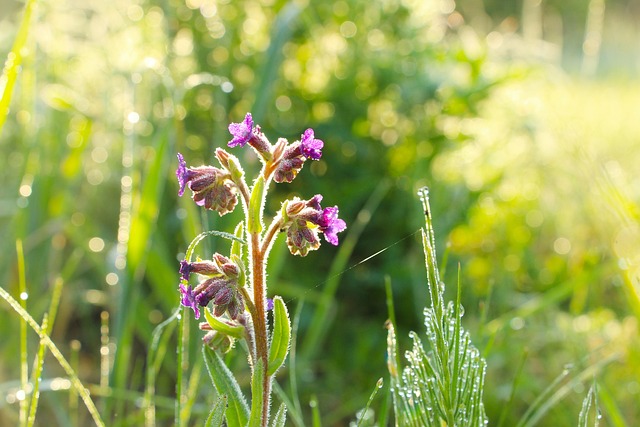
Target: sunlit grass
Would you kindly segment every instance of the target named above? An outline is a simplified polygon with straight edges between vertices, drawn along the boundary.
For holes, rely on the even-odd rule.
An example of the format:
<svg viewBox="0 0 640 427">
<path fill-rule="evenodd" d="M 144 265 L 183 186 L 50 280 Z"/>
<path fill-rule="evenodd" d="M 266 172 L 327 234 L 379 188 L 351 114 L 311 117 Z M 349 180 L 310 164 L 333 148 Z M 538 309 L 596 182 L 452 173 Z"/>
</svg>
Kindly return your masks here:
<svg viewBox="0 0 640 427">
<path fill-rule="evenodd" d="M 392 274 L 401 330 L 419 327 L 426 294 L 419 242 L 408 238 L 421 224 L 413 190 L 428 182 L 433 192 L 441 245 L 448 247 L 447 283 L 454 283 L 459 261 L 466 328 L 488 364 L 484 406 L 492 423 L 502 417 L 506 426 L 527 418 L 575 426 L 595 376 L 597 405 L 611 425 L 631 425 L 639 417 L 640 375 L 638 334 L 640 314 L 640 185 L 638 178 L 640 121 L 637 117 L 640 82 L 574 80 L 555 68 L 537 69 L 493 63 L 480 38 L 464 31 L 464 44 L 426 4 L 413 11 L 361 2 L 321 3 L 309 8 L 266 7 L 259 2 L 220 2 L 215 14 L 207 1 L 119 2 L 25 2 L 37 6 L 26 27 L 20 26 L 23 9 L 2 37 L 2 55 L 22 47 L 21 67 L 6 59 L 0 108 L 0 178 L 0 270 L 7 301 L 18 300 L 26 286 L 26 308 L 40 334 L 18 334 L 29 316 L 4 301 L 0 310 L 0 390 L 24 388 L 23 360 L 28 362 L 31 385 L 39 391 L 20 401 L 0 401 L 0 424 L 12 425 L 33 418 L 85 425 L 90 415 L 74 401 L 87 386 L 106 425 L 140 425 L 173 421 L 176 380 L 185 398 L 181 419 L 204 420 L 209 412 L 208 383 L 197 389 L 192 368 L 202 361 L 197 331 L 180 330 L 190 341 L 184 378 L 174 349 L 179 338 L 170 319 L 177 305 L 177 262 L 186 237 L 211 229 L 228 231 L 233 220 L 201 219 L 190 203 L 175 201 L 174 151 L 183 148 L 206 163 L 214 146 L 225 144 L 228 119 L 256 104 L 269 127 L 286 131 L 307 122 L 320 124 L 328 156 L 342 166 L 329 169 L 320 161 L 307 172 L 330 183 L 309 182 L 312 191 L 334 195 L 354 229 L 339 251 L 308 260 L 300 270 L 290 270 L 286 256 L 275 247 L 271 276 L 292 307 L 300 303 L 298 364 L 289 365 L 295 377 L 282 393 L 295 403 L 289 411 L 297 426 L 314 417 L 338 425 L 366 405 L 373 383 L 384 371 L 384 274 Z M 46 353 L 44 347 L 67 359 L 72 370 L 65 372 Z M 571 379 L 550 389 L 569 363 Z M 49 385 L 58 378 L 75 381 L 61 390 Z M 344 271 L 388 246 L 387 250 L 348 271 Z M 16 254 L 16 242 L 21 240 L 24 256 Z M 105 336 L 103 313 L 110 314 Z M 413 48 L 418 33 L 421 49 Z"/>
</svg>

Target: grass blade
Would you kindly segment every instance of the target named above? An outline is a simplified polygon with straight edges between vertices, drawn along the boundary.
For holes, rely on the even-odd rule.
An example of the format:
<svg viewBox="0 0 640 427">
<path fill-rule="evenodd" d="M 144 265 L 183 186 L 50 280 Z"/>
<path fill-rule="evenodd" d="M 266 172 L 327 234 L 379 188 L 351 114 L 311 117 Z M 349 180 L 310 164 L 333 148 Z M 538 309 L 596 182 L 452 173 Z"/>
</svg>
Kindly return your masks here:
<svg viewBox="0 0 640 427">
<path fill-rule="evenodd" d="M 7 301 L 16 313 L 21 316 L 40 337 L 60 364 L 68 376 L 75 389 L 81 397 L 94 421 L 97 426 L 105 426 L 95 405 L 89 394 L 88 390 L 84 387 L 69 363 L 62 354 L 46 332 L 36 322 L 5 289 L 0 287 L 0 297 Z"/>
<path fill-rule="evenodd" d="M 35 422 L 35 417 L 40 395 L 40 388 L 41 376 L 43 368 L 46 351 L 46 345 L 41 339 L 32 376 L 33 388 L 29 405 L 29 415 L 27 421 L 27 427 L 33 426 Z M 62 278 L 58 277 L 55 282 L 50 304 L 49 309 L 43 320 L 42 328 L 48 336 L 51 334 L 55 320 L 64 282 Z"/>
<path fill-rule="evenodd" d="M 178 325 L 177 367 L 176 395 L 174 421 L 176 426 L 177 427 L 181 426 L 182 405 L 186 399 L 186 396 L 184 390 L 184 376 L 188 368 L 189 352 L 189 323 L 186 319 L 188 318 L 187 313 L 188 307 L 180 306 L 181 310 Z"/>
<path fill-rule="evenodd" d="M 592 404 L 595 405 L 596 415 L 594 421 L 594 427 L 598 427 L 599 423 L 599 420 L 601 417 L 597 399 L 597 385 L 594 381 L 583 401 L 582 407 L 579 416 L 578 427 L 588 427 L 589 414 L 591 410 Z"/>
<path fill-rule="evenodd" d="M 577 374 L 573 379 L 562 385 L 562 380 L 570 374 L 568 368 L 545 390 L 526 413 L 518 424 L 518 427 L 531 427 L 537 424 L 550 410 L 573 390 L 575 386 L 596 374 L 607 365 L 620 357 L 620 354 L 613 354 L 588 366 Z"/>
<path fill-rule="evenodd" d="M 622 412 L 616 403 L 608 389 L 604 385 L 600 384 L 598 391 L 598 395 L 603 406 L 606 410 L 607 417 L 609 424 L 613 427 L 627 427 L 628 425 L 625 421 Z"/>
<path fill-rule="evenodd" d="M 175 325 L 174 321 L 180 313 L 180 308 L 177 308 L 171 316 L 157 326 L 154 331 L 152 336 L 152 340 L 149 346 L 149 351 L 147 355 L 147 375 L 144 405 L 143 409 L 145 414 L 145 425 L 148 427 L 153 427 L 156 425 L 155 414 L 155 381 L 156 375 L 159 369 L 159 365 L 162 360 L 167 348 L 167 339 L 162 344 L 160 341 L 163 335 L 164 330 L 171 326 L 171 328 L 165 336 L 168 340 Z"/>
<path fill-rule="evenodd" d="M 362 422 L 366 418 L 366 414 L 370 407 L 373 400 L 377 394 L 379 390 L 383 387 L 383 380 L 381 377 L 377 382 L 375 387 L 373 391 L 370 396 L 366 406 L 361 412 L 361 416 L 359 417 L 358 422 L 356 427 L 360 427 Z"/>
<path fill-rule="evenodd" d="M 31 18 L 33 10 L 35 4 L 35 0 L 28 0 L 25 6 L 24 14 L 15 40 L 11 51 L 8 55 L 3 71 L 2 76 L 0 76 L 0 91 L 2 92 L 0 96 L 0 135 L 7 117 L 12 97 L 14 87 L 23 57 L 22 53 L 28 37 L 31 23 Z"/>
<path fill-rule="evenodd" d="M 28 381 L 28 370 L 27 335 L 27 324 L 24 318 L 21 318 L 20 323 L 20 368 L 21 386 L 24 393 L 27 392 L 29 386 Z M 21 308 L 26 312 L 27 308 L 26 303 L 27 298 L 25 270 L 24 253 L 21 239 L 16 241 L 16 248 L 18 271 L 19 296 Z M 20 410 L 19 415 L 20 425 L 25 425 L 27 421 L 28 403 L 28 399 L 24 398 L 20 400 Z"/>
</svg>

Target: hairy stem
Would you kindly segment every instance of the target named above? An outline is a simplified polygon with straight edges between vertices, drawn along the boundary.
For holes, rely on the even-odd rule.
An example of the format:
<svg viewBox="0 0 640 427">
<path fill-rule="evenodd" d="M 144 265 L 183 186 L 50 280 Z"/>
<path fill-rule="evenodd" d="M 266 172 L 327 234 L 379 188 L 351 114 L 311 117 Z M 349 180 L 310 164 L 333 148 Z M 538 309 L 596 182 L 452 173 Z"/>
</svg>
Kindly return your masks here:
<svg viewBox="0 0 640 427">
<path fill-rule="evenodd" d="M 263 255 L 265 262 L 272 244 L 278 232 L 283 225 L 282 217 L 279 214 L 272 222 L 269 227 L 262 241 L 260 249 Z"/>
<path fill-rule="evenodd" d="M 267 333 L 265 308 L 266 304 L 266 290 L 264 264 L 264 255 L 260 247 L 260 238 L 259 233 L 252 233 L 250 246 L 251 250 L 252 271 L 253 275 L 252 282 L 254 295 L 255 313 L 253 320 L 255 333 L 256 355 L 256 360 L 262 360 L 263 364 L 262 394 L 263 404 L 261 425 L 267 426 L 270 395 L 270 382 L 268 372 L 268 338 Z"/>
</svg>

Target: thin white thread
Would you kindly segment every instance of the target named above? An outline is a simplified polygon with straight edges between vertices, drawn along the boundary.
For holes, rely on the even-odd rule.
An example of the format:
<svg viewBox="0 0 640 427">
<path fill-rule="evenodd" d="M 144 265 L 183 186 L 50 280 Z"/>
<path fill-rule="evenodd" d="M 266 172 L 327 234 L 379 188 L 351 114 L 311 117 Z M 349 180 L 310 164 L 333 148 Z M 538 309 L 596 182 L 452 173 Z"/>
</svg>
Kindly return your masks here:
<svg viewBox="0 0 640 427">
<path fill-rule="evenodd" d="M 415 232 L 409 234 L 395 242 L 372 254 L 363 259 L 355 264 L 332 276 L 314 285 L 308 289 L 303 292 L 300 296 L 290 298 L 285 303 L 289 303 L 295 300 L 303 297 L 310 292 L 331 280 L 342 275 L 351 270 L 364 263 L 381 254 L 390 248 L 415 235 L 422 230 L 419 227 Z"/>
</svg>

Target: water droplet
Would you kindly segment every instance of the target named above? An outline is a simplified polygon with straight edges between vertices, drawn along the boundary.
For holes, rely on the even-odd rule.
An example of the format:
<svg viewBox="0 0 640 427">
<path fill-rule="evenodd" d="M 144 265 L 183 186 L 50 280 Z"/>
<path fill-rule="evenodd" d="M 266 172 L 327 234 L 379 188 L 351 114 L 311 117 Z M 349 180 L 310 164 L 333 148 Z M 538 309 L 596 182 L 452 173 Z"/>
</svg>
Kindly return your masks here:
<svg viewBox="0 0 640 427">
<path fill-rule="evenodd" d="M 21 295 L 19 296 L 21 300 L 26 301 L 28 298 L 28 294 L 27 292 L 23 292 L 19 294 Z"/>
</svg>

